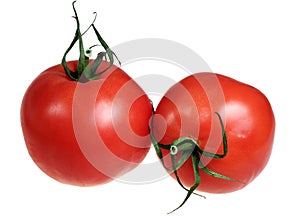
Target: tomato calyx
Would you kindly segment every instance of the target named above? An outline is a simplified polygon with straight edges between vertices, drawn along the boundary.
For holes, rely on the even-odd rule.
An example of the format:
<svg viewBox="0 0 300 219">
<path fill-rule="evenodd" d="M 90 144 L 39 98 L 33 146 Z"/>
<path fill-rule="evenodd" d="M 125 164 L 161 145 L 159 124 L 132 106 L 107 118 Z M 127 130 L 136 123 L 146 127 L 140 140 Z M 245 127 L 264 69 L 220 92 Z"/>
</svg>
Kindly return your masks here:
<svg viewBox="0 0 300 219">
<path fill-rule="evenodd" d="M 223 153 L 219 154 L 212 153 L 201 149 L 200 146 L 200 142 L 196 139 L 192 137 L 182 137 L 174 141 L 169 145 L 159 143 L 155 138 L 151 130 L 150 132 L 150 136 L 156 152 L 164 167 L 168 171 L 173 172 L 179 185 L 188 192 L 185 198 L 181 204 L 176 208 L 168 213 L 169 214 L 177 210 L 183 206 L 192 194 L 207 198 L 204 196 L 194 192 L 200 184 L 200 170 L 211 176 L 222 179 L 242 183 L 241 181 L 231 178 L 216 172 L 206 167 L 206 166 L 201 159 L 202 156 L 214 159 L 222 159 L 227 155 L 228 151 L 228 146 L 226 133 L 224 125 L 221 117 L 219 113 L 215 112 L 218 117 L 222 131 L 222 135 Z M 179 176 L 177 170 L 190 158 L 191 158 L 194 174 L 194 185 L 187 189 L 182 183 Z M 166 166 L 163 155 L 161 149 L 168 150 L 170 151 L 170 158 L 172 163 L 171 167 Z M 153 119 L 152 121 L 152 128 L 153 126 Z"/>
<path fill-rule="evenodd" d="M 67 76 L 72 80 L 82 82 L 87 82 L 91 80 L 96 80 L 114 64 L 114 58 L 116 58 L 120 65 L 120 61 L 114 52 L 113 52 L 97 30 L 94 23 L 98 14 L 94 11 L 95 17 L 91 25 L 82 34 L 80 28 L 80 24 L 77 12 L 75 6 L 76 0 L 72 4 L 75 16 L 72 17 L 75 18 L 77 27 L 74 37 L 70 45 L 64 54 L 61 63 L 64 69 Z M 83 43 L 83 36 L 91 27 L 94 31 L 100 44 L 105 50 L 99 53 L 91 65 L 90 59 L 92 52 L 92 48 L 99 45 L 92 46 L 85 51 Z M 66 58 L 68 54 L 74 46 L 77 41 L 79 42 L 79 53 L 80 53 L 76 69 L 77 70 L 73 71 L 68 67 L 67 63 Z M 97 73 L 99 67 L 103 61 L 103 59 L 107 59 L 108 57 L 109 62 L 109 66 Z"/>
</svg>

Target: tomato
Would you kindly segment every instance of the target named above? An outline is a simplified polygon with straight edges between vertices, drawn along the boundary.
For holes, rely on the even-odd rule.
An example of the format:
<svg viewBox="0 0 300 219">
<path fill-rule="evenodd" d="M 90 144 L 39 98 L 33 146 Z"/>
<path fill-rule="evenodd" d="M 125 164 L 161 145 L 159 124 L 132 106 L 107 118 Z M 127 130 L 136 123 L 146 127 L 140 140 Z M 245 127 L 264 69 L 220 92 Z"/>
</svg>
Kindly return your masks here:
<svg viewBox="0 0 300 219">
<path fill-rule="evenodd" d="M 149 120 L 153 114 L 152 105 L 146 94 L 133 79 L 128 76 L 125 72 L 114 64 L 115 53 L 111 50 L 94 25 L 96 18 L 86 31 L 81 32 L 79 19 L 75 7 L 76 0 L 72 4 L 77 27 L 74 38 L 63 56 L 61 64 L 49 68 L 40 74 L 31 84 L 24 95 L 21 107 L 21 124 L 25 141 L 29 154 L 38 167 L 48 175 L 58 181 L 68 184 L 80 186 L 91 186 L 106 183 L 131 170 L 141 163 L 148 152 L 151 144 L 149 136 Z M 85 50 L 83 43 L 83 36 L 91 27 L 94 31 L 99 43 Z M 77 41 L 79 46 L 79 60 L 67 61 L 66 57 Z M 90 59 L 92 48 L 100 44 L 106 52 L 99 52 L 95 59 Z M 104 58 L 109 60 L 104 62 Z"/>
<path fill-rule="evenodd" d="M 235 191 L 243 188 L 257 177 L 265 167 L 269 159 L 272 149 L 275 127 L 275 120 L 271 105 L 265 95 L 256 88 L 219 74 L 211 73 L 198 73 L 189 76 L 177 83 L 169 89 L 158 104 L 153 121 L 153 133 L 157 150 L 161 150 L 163 160 L 167 169 L 172 165 L 170 151 L 177 156 L 175 162 L 179 162 L 180 156 L 184 150 L 177 154 L 175 153 L 180 149 L 179 144 L 190 149 L 189 157 L 175 168 L 178 177 L 182 184 L 188 187 L 194 186 L 197 190 L 210 193 L 226 193 Z M 199 171 L 199 185 L 195 185 L 195 175 Z M 170 174 L 176 179 L 174 171 L 169 170 Z M 179 143 L 186 140 L 185 144 Z"/>
<path fill-rule="evenodd" d="M 56 65 L 46 70 L 35 79 L 29 87 L 24 96 L 21 108 L 21 120 L 24 137 L 29 153 L 41 170 L 51 177 L 63 183 L 81 186 L 90 186 L 105 183 L 134 168 L 141 162 L 148 152 L 151 143 L 148 136 L 148 125 L 152 112 L 152 106 L 146 94 L 124 71 L 114 65 L 98 79 L 84 83 L 73 81 L 66 76 L 62 65 Z M 71 69 L 75 69 L 78 61 L 71 61 L 67 63 Z M 101 66 L 107 65 L 105 61 Z"/>
</svg>

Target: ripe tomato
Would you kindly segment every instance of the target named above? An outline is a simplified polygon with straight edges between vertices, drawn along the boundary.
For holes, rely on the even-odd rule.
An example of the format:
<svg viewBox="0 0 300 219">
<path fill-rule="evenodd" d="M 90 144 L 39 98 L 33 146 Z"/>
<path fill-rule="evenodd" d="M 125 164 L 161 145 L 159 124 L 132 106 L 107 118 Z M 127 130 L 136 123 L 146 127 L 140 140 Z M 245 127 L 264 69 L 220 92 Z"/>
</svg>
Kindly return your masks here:
<svg viewBox="0 0 300 219">
<path fill-rule="evenodd" d="M 182 142 L 184 138 L 188 139 L 185 147 L 194 144 L 195 149 L 191 151 L 188 159 L 176 167 L 177 175 L 183 185 L 191 188 L 194 184 L 196 190 L 212 193 L 226 193 L 235 191 L 244 187 L 257 177 L 267 164 L 271 153 L 275 127 L 275 120 L 271 106 L 265 95 L 255 88 L 220 74 L 208 73 L 198 73 L 187 77 L 169 89 L 157 106 L 153 123 L 153 134 L 161 151 L 165 166 L 169 168 L 172 164 L 169 151 L 179 150 L 178 142 Z M 199 172 L 199 185 L 195 185 L 195 175 Z M 176 156 L 176 163 L 180 158 L 180 152 Z M 174 172 L 170 171 L 171 175 L 176 178 Z M 197 155 L 196 151 L 201 152 Z M 193 162 L 191 157 L 195 158 Z"/>
<path fill-rule="evenodd" d="M 90 186 L 105 183 L 136 167 L 146 155 L 150 146 L 148 123 L 152 113 L 152 106 L 146 94 L 126 73 L 116 66 L 112 66 L 97 79 L 83 83 L 71 80 L 65 73 L 62 65 L 56 65 L 46 70 L 35 79 L 29 87 L 24 96 L 21 108 L 21 121 L 25 142 L 30 155 L 39 168 L 51 177 L 63 183 L 81 186 Z M 70 61 L 66 63 L 71 70 L 75 69 L 78 61 Z M 106 69 L 109 64 L 104 61 L 98 69 Z"/>
</svg>

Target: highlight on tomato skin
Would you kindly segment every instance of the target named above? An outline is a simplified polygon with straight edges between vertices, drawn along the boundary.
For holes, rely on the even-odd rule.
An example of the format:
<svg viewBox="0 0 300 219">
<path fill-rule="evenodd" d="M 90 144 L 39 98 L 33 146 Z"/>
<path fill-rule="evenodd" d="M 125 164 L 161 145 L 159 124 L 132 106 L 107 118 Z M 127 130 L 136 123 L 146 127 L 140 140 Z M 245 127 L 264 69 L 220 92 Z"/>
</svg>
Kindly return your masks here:
<svg viewBox="0 0 300 219">
<path fill-rule="evenodd" d="M 204 72 L 190 75 L 174 85 L 167 91 L 157 106 L 154 116 L 152 130 L 155 148 L 161 151 L 163 163 L 173 178 L 180 181 L 186 188 L 196 187 L 195 190 L 210 193 L 226 193 L 240 190 L 253 181 L 262 171 L 268 163 L 272 150 L 275 128 L 275 120 L 271 105 L 266 96 L 256 88 L 220 74 Z M 173 163 L 170 154 L 170 145 L 181 147 L 176 141 L 181 138 L 186 138 L 185 148 L 190 144 L 195 144 L 188 157 L 182 162 L 180 158 L 184 152 L 176 154 Z M 199 172 L 199 185 L 195 186 L 195 165 Z M 198 165 L 192 162 L 192 156 L 199 156 Z M 219 120 L 225 125 L 223 131 Z M 219 119 L 216 113 L 221 117 Z"/>
</svg>

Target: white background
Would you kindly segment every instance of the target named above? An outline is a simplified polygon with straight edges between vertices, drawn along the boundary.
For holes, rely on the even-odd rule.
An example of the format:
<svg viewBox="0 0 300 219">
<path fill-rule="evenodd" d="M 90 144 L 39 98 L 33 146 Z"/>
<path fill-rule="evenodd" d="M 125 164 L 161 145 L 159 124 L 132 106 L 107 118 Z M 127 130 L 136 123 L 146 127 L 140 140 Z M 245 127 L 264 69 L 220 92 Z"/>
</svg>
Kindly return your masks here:
<svg viewBox="0 0 300 219">
<path fill-rule="evenodd" d="M 152 218 L 189 218 L 193 216 L 200 218 L 270 218 L 275 217 L 296 218 L 298 214 L 299 184 L 299 160 L 300 153 L 299 140 L 299 96 L 300 90 L 297 76 L 300 70 L 300 38 L 299 25 L 300 15 L 297 1 L 255 0 L 249 1 L 229 0 L 193 1 L 155 0 L 147 1 L 129 0 L 125 1 L 79 0 L 76 6 L 84 28 L 93 20 L 92 12 L 97 11 L 99 16 L 96 25 L 108 43 L 114 46 L 129 40 L 152 37 L 174 40 L 194 50 L 207 62 L 213 71 L 227 75 L 252 85 L 264 92 L 272 104 L 276 119 L 276 134 L 272 156 L 267 166 L 261 175 L 243 190 L 225 195 L 208 195 L 206 200 L 193 196 L 182 209 L 170 215 L 165 214 L 176 207 L 186 195 L 173 179 L 169 177 L 157 182 L 143 185 L 133 185 L 115 182 L 100 186 L 88 188 L 80 188 L 61 184 L 49 178 L 38 169 L 29 157 L 23 140 L 19 118 L 20 106 L 23 94 L 30 83 L 41 71 L 60 62 L 62 55 L 74 36 L 75 24 L 70 1 L 52 0 L 53 1 L 11 0 L 2 5 L 0 9 L 1 39 L 0 44 L 1 54 L 0 131 L 1 135 L 0 158 L 0 218 Z M 149 68 L 161 75 L 161 68 L 165 71 L 169 67 L 160 67 L 161 63 L 150 66 L 137 65 L 132 72 Z"/>
</svg>

